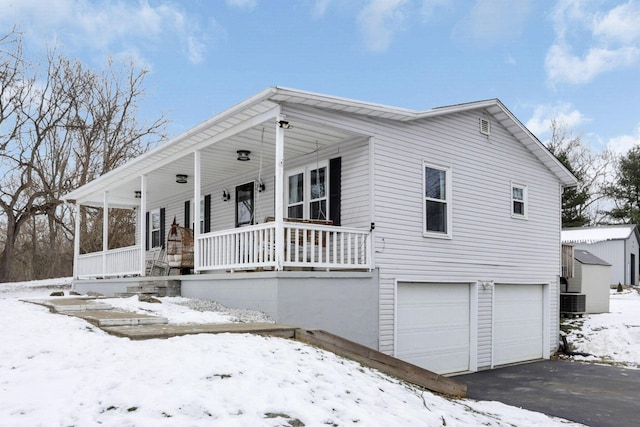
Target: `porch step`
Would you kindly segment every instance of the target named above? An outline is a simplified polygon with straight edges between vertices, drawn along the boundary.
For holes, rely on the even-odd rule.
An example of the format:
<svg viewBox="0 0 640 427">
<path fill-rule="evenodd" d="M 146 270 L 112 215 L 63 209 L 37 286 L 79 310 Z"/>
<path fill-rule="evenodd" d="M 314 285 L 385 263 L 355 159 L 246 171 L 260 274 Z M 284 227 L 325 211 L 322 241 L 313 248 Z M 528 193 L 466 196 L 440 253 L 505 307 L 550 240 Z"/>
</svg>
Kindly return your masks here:
<svg viewBox="0 0 640 427">
<path fill-rule="evenodd" d="M 64 298 L 66 299 L 46 300 L 24 300 L 27 302 L 33 303 L 47 307 L 53 312 L 60 313 L 65 313 L 91 310 L 94 311 L 113 310 L 113 306 L 98 301 L 94 298 Z"/>
<path fill-rule="evenodd" d="M 23 300 L 21 301 L 42 305 L 49 308 L 52 312 L 81 318 L 98 327 L 125 326 L 154 325 L 164 325 L 168 324 L 168 319 L 161 317 L 117 310 L 110 305 L 92 299 L 84 298 L 64 298 L 66 299 L 46 300 Z"/>
<path fill-rule="evenodd" d="M 113 310 L 104 311 L 104 310 L 97 311 L 91 310 L 86 311 L 65 313 L 81 318 L 98 327 L 129 326 L 152 325 L 164 325 L 168 324 L 168 319 L 166 318 L 136 313 L 125 312 Z"/>
</svg>

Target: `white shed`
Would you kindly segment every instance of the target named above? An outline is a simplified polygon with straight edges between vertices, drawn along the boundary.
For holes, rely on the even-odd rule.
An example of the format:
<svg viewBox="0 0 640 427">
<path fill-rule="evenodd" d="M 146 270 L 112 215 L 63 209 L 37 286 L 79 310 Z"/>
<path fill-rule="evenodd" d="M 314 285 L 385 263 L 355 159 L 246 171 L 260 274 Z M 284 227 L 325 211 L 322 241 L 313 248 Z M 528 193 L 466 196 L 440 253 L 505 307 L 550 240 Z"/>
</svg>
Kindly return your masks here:
<svg viewBox="0 0 640 427">
<path fill-rule="evenodd" d="M 600 313 L 609 312 L 609 304 L 611 268 L 611 264 L 599 258 L 586 250 L 578 249 L 574 249 L 574 256 L 575 261 L 574 268 L 574 277 L 568 279 L 567 293 L 582 293 L 586 296 L 585 303 L 585 313 Z"/>
<path fill-rule="evenodd" d="M 585 250 L 610 264 L 610 285 L 614 286 L 619 284 L 637 286 L 639 283 L 638 276 L 640 257 L 639 249 L 640 235 L 636 226 L 632 224 L 621 224 L 608 226 L 588 227 L 566 228 L 562 230 L 562 244 L 572 244 L 576 249 Z"/>
</svg>

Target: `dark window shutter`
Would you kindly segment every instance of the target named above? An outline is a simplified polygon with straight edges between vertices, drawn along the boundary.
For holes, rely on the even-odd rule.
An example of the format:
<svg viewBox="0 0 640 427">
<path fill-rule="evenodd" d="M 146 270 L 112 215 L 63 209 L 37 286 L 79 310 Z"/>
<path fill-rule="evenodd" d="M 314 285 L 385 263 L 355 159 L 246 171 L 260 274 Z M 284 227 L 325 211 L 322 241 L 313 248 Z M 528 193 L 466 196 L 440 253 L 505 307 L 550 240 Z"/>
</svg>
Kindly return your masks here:
<svg viewBox="0 0 640 427">
<path fill-rule="evenodd" d="M 165 208 L 161 208 L 160 211 L 160 246 L 164 248 L 165 242 Z"/>
<path fill-rule="evenodd" d="M 187 228 L 191 228 L 190 213 L 190 202 L 188 199 L 184 204 L 184 227 Z"/>
<path fill-rule="evenodd" d="M 211 195 L 209 194 L 204 197 L 204 233 L 207 233 L 211 231 Z"/>
<path fill-rule="evenodd" d="M 329 219 L 332 220 L 334 225 L 339 226 L 341 225 L 341 157 L 329 159 Z"/>
<path fill-rule="evenodd" d="M 148 251 L 149 249 L 149 242 L 150 222 L 150 213 L 148 212 L 146 212 L 146 221 L 145 226 L 146 230 L 145 231 L 145 250 Z"/>
</svg>

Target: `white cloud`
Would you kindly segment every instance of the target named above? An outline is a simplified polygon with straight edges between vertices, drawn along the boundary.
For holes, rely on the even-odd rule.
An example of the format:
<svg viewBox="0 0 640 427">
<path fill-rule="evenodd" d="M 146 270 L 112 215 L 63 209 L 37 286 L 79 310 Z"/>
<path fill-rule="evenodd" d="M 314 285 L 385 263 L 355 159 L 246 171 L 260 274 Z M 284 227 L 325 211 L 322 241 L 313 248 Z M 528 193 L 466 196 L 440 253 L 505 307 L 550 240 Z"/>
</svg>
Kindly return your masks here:
<svg viewBox="0 0 640 427">
<path fill-rule="evenodd" d="M 227 5 L 234 7 L 250 10 L 254 10 L 257 5 L 258 1 L 256 0 L 226 0 Z"/>
<path fill-rule="evenodd" d="M 453 0 L 423 0 L 420 13 L 425 20 L 429 20 L 433 17 L 437 17 L 437 13 L 438 13 L 444 8 L 452 6 Z"/>
<path fill-rule="evenodd" d="M 317 19 L 320 18 L 324 17 L 331 3 L 331 0 L 315 0 L 312 11 L 312 16 Z"/>
<path fill-rule="evenodd" d="M 558 83 L 583 84 L 591 81 L 598 76 L 609 71 L 640 64 L 640 5 L 633 0 L 606 11 L 593 10 L 599 3 L 576 0 L 562 0 L 557 3 L 552 15 L 556 38 L 546 54 L 545 65 L 548 81 L 553 84 Z"/>
<path fill-rule="evenodd" d="M 635 136 L 631 135 L 623 135 L 611 138 L 607 143 L 607 148 L 615 153 L 620 155 L 624 155 L 632 148 L 636 146 L 640 145 L 640 126 L 637 131 Z"/>
<path fill-rule="evenodd" d="M 539 105 L 535 107 L 532 118 L 527 121 L 526 126 L 533 134 L 542 140 L 548 134 L 550 134 L 551 126 L 551 121 L 554 119 L 563 125 L 568 129 L 575 129 L 588 120 L 579 110 L 575 109 L 573 105 L 569 103 L 559 103 L 555 105 Z"/>
<path fill-rule="evenodd" d="M 124 1 L 54 0 L 49 1 L 46 9 L 39 0 L 0 0 L 0 10 L 7 11 L 0 16 L 0 24 L 11 25 L 15 22 L 20 24 L 20 30 L 28 35 L 28 41 L 42 46 L 59 40 L 71 49 L 101 51 L 117 56 L 123 52 L 134 51 L 141 52 L 143 46 L 158 50 L 168 45 L 175 44 L 181 46 L 188 60 L 195 62 L 202 61 L 204 52 L 212 38 L 210 26 L 202 30 L 197 17 L 190 16 L 181 9 L 171 4 L 150 5 L 147 1 L 132 2 Z"/>
<path fill-rule="evenodd" d="M 358 18 L 358 23 L 366 44 L 367 49 L 373 52 L 381 52 L 387 50 L 391 43 L 393 37 L 396 32 L 401 30 L 406 18 L 403 8 L 406 4 L 408 0 L 369 0 L 368 4 L 360 11 Z"/>
<path fill-rule="evenodd" d="M 627 44 L 640 41 L 640 5 L 636 3 L 630 2 L 616 7 L 607 13 L 603 15 L 596 16 L 593 27 L 593 32 L 595 36 L 605 40 Z"/>
<path fill-rule="evenodd" d="M 476 0 L 474 5 L 469 12 L 454 28 L 453 38 L 477 45 L 487 45 L 502 41 L 507 37 L 513 37 L 519 35 L 524 27 L 525 22 L 531 10 L 531 5 L 529 0 L 514 1 L 510 0 Z"/>
<path fill-rule="evenodd" d="M 630 149 L 639 144 L 639 138 L 628 135 L 625 135 L 612 138 L 608 141 L 607 146 L 610 150 L 617 154 L 622 155 L 626 154 Z"/>
<path fill-rule="evenodd" d="M 640 59 L 640 48 L 630 46 L 614 50 L 598 48 L 592 48 L 582 57 L 573 54 L 569 51 L 567 46 L 557 44 L 552 46 L 547 53 L 545 60 L 545 65 L 547 72 L 548 79 L 552 82 L 565 82 L 573 84 L 581 84 L 589 82 L 599 75 L 607 71 L 637 63 Z"/>
</svg>

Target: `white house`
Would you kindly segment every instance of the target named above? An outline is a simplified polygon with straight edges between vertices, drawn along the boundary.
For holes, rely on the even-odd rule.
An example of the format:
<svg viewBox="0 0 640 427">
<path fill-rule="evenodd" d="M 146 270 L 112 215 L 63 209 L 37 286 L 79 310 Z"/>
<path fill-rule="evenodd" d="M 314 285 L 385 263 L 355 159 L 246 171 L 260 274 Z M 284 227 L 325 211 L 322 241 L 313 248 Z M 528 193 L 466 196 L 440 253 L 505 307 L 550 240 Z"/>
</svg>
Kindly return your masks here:
<svg viewBox="0 0 640 427">
<path fill-rule="evenodd" d="M 573 277 L 567 279 L 567 293 L 573 293 L 584 294 L 585 313 L 604 313 L 609 312 L 610 300 L 610 276 L 611 264 L 582 249 L 574 249 L 575 265 Z"/>
<path fill-rule="evenodd" d="M 562 230 L 562 243 L 571 244 L 577 249 L 585 250 L 612 265 L 610 285 L 616 285 L 620 284 L 638 286 L 638 268 L 640 261 L 639 247 L 640 235 L 636 226 L 632 224 L 589 227 L 567 228 Z"/>
<path fill-rule="evenodd" d="M 546 358 L 558 347 L 561 204 L 562 188 L 577 184 L 575 179 L 497 98 L 421 111 L 408 110 L 273 86 L 67 195 L 66 200 L 73 205 L 133 209 L 140 211 L 136 246 L 111 250 L 105 240 L 102 251 L 83 254 L 81 239 L 76 239 L 74 287 L 82 291 L 93 290 L 107 294 L 124 291 L 127 286 L 144 279 L 145 249 L 164 244 L 167 220 L 195 227 L 195 274 L 180 276 L 183 296 L 215 299 L 226 305 L 262 310 L 279 322 L 309 328 L 324 329 L 442 374 L 468 372 L 516 362 Z M 76 235 L 81 235 L 77 215 Z"/>
</svg>

